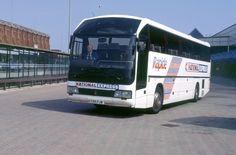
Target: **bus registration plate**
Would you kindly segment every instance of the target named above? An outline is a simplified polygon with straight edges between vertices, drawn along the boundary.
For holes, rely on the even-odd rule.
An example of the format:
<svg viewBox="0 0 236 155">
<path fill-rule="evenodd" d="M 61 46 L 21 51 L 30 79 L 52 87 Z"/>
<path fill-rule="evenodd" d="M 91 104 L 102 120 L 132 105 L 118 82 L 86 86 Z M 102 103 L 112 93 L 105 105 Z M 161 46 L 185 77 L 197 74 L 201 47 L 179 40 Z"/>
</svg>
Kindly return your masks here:
<svg viewBox="0 0 236 155">
<path fill-rule="evenodd" d="M 89 102 L 94 104 L 98 104 L 103 105 L 105 104 L 105 102 L 101 100 L 90 100 Z"/>
</svg>

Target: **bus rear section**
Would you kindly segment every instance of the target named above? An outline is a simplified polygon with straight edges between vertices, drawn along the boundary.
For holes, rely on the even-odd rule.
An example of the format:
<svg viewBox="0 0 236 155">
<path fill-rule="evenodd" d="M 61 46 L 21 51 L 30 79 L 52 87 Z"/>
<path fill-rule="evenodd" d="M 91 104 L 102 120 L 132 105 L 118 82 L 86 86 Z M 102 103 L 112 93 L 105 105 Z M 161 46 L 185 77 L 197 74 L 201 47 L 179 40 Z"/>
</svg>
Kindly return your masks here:
<svg viewBox="0 0 236 155">
<path fill-rule="evenodd" d="M 187 100 L 191 100 L 196 101 L 200 98 L 204 97 L 208 93 L 210 89 L 210 72 L 211 66 L 209 62 L 202 61 L 181 57 L 165 54 L 153 52 L 149 52 L 148 74 L 147 91 L 147 98 L 148 107 L 151 107 L 153 102 L 153 95 L 154 95 L 158 84 L 163 96 L 163 105 L 176 102 Z"/>
</svg>

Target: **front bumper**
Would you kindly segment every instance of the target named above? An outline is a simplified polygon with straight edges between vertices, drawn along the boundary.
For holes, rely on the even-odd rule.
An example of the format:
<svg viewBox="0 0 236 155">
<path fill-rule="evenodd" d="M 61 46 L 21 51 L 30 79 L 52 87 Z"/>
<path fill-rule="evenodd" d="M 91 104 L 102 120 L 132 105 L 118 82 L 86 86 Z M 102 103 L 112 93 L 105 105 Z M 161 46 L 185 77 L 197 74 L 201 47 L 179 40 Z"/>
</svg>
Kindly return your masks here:
<svg viewBox="0 0 236 155">
<path fill-rule="evenodd" d="M 112 106 L 125 107 L 132 107 L 130 108 L 134 107 L 135 103 L 134 99 L 123 99 L 110 97 L 94 96 L 88 95 L 72 94 L 73 95 L 68 95 L 68 100 L 74 102 L 86 103 L 91 104 L 96 104 Z"/>
</svg>

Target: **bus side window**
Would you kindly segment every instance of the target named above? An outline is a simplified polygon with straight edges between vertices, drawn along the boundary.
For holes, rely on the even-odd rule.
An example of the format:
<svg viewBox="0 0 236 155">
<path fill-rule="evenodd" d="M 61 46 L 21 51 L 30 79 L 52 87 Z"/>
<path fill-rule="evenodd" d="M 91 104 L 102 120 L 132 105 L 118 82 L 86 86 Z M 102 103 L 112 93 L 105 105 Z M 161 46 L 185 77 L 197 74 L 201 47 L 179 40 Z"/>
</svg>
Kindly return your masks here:
<svg viewBox="0 0 236 155">
<path fill-rule="evenodd" d="M 190 58 L 190 53 L 188 52 L 182 52 L 182 56 L 188 58 Z"/>
<path fill-rule="evenodd" d="M 146 42 L 142 41 L 139 41 L 138 44 L 138 50 L 139 52 L 143 52 L 146 51 L 147 47 L 147 46 Z"/>
<path fill-rule="evenodd" d="M 161 50 L 161 46 L 156 45 L 154 48 L 155 48 L 155 51 L 159 52 L 163 52 Z"/>
<path fill-rule="evenodd" d="M 168 52 L 169 54 L 178 56 L 178 50 L 174 49 L 168 49 Z"/>
<path fill-rule="evenodd" d="M 150 44 L 150 51 L 155 51 L 155 45 L 154 44 Z"/>
<path fill-rule="evenodd" d="M 150 51 L 159 52 L 161 52 L 161 46 L 159 46 L 155 44 L 150 44 Z"/>
<path fill-rule="evenodd" d="M 195 59 L 200 60 L 200 56 L 196 54 L 197 55 L 192 55 L 193 59 Z"/>
</svg>

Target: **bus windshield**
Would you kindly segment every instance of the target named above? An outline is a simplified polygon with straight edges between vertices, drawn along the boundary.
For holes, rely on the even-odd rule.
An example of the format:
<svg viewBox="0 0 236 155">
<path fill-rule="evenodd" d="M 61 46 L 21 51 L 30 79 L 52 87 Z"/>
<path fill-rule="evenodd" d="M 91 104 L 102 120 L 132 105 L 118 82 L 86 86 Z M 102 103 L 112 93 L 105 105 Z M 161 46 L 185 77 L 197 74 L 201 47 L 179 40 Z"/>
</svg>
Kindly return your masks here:
<svg viewBox="0 0 236 155">
<path fill-rule="evenodd" d="M 104 82 L 109 83 L 128 84 L 132 83 L 134 78 L 135 50 L 135 36 L 108 36 L 110 35 L 104 36 L 99 36 L 93 35 L 89 36 L 83 35 L 75 35 L 72 42 L 71 52 L 70 67 L 69 76 L 70 80 L 82 81 L 93 82 Z"/>
<path fill-rule="evenodd" d="M 95 35 L 93 34 L 100 35 L 108 34 L 111 35 L 131 35 L 135 34 L 141 21 L 140 20 L 124 18 L 100 18 L 96 19 L 93 19 L 84 21 L 79 27 L 79 28 L 75 30 L 74 34 L 79 35 Z"/>
<path fill-rule="evenodd" d="M 135 54 L 135 38 L 136 32 L 140 23 L 140 20 L 124 18 L 97 18 L 84 21 L 75 31 L 72 38 L 70 46 L 71 52 L 70 62 L 69 77 L 68 75 L 69 80 L 91 82 L 105 83 L 122 84 L 131 84 L 134 80 Z"/>
</svg>

